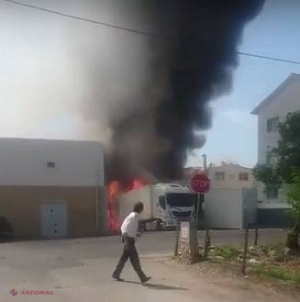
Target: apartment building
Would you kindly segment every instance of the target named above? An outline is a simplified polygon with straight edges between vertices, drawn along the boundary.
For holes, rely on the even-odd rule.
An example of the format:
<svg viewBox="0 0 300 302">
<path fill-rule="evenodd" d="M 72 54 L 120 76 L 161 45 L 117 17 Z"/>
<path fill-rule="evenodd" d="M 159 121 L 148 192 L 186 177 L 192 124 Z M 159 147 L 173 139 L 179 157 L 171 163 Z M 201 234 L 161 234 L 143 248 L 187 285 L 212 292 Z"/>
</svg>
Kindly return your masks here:
<svg viewBox="0 0 300 302">
<path fill-rule="evenodd" d="M 258 164 L 273 164 L 277 161 L 271 151 L 278 145 L 279 136 L 278 127 L 278 122 L 283 122 L 286 118 L 287 114 L 300 110 L 300 74 L 291 74 L 291 75 L 251 112 L 258 116 Z M 284 225 L 288 222 L 289 218 L 286 211 L 288 207 L 283 190 L 276 190 L 266 191 L 263 185 L 258 185 L 258 218 L 261 224 L 272 225 L 276 226 L 281 224 Z"/>
</svg>

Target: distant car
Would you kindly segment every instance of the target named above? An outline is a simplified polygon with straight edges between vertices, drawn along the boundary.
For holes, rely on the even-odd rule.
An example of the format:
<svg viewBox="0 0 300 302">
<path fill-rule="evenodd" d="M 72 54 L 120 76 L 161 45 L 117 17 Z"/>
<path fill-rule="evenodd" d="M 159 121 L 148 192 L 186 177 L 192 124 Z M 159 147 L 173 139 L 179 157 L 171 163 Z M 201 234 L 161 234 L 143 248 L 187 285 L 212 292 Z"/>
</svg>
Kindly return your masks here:
<svg viewBox="0 0 300 302">
<path fill-rule="evenodd" d="M 12 225 L 9 222 L 5 217 L 0 217 L 0 242 L 2 242 L 11 241 L 13 238 L 13 229 Z"/>
</svg>

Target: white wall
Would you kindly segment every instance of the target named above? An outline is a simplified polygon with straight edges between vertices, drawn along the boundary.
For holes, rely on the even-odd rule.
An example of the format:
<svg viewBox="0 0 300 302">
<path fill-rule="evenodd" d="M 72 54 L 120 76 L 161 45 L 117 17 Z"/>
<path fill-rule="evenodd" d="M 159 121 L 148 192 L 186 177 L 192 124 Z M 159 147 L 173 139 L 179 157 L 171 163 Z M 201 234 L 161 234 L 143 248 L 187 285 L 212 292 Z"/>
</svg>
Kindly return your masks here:
<svg viewBox="0 0 300 302">
<path fill-rule="evenodd" d="M 205 195 L 205 201 L 204 205 L 205 215 L 208 220 L 210 228 L 219 228 L 238 229 L 242 229 L 243 225 L 243 190 L 221 189 L 216 189 L 211 191 Z"/>
<path fill-rule="evenodd" d="M 230 164 L 224 164 L 224 165 L 211 168 L 208 171 L 208 175 L 211 181 L 211 188 L 214 189 L 234 189 L 251 188 L 255 186 L 256 184 L 255 179 L 253 175 L 252 170 L 238 165 Z M 225 179 L 223 180 L 219 180 L 215 179 L 215 173 L 217 172 L 224 172 L 225 174 Z M 239 180 L 239 173 L 248 173 L 249 178 L 248 181 L 243 181 Z"/>
<path fill-rule="evenodd" d="M 7 138 L 0 138 L 0 185 L 47 186 L 103 186 L 104 182 L 104 167 L 103 148 L 100 142 L 59 141 L 53 140 L 5 139 Z M 47 168 L 47 162 L 55 162 L 55 168 Z"/>
</svg>

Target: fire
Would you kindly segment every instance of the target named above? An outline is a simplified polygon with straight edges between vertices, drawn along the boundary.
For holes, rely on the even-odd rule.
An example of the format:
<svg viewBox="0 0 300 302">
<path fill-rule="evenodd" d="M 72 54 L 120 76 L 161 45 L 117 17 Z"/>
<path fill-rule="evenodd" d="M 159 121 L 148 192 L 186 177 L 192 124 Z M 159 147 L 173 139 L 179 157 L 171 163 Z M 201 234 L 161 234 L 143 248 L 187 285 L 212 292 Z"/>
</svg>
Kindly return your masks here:
<svg viewBox="0 0 300 302">
<path fill-rule="evenodd" d="M 107 187 L 108 207 L 108 227 L 110 232 L 115 232 L 119 230 L 119 226 L 118 215 L 116 209 L 116 199 L 119 194 L 129 192 L 129 191 L 138 189 L 142 187 L 147 184 L 142 180 L 140 179 L 133 179 L 131 183 L 130 184 L 125 186 L 120 183 L 122 182 L 117 181 L 113 181 L 109 183 Z"/>
<path fill-rule="evenodd" d="M 114 181 L 110 183 L 107 188 L 108 206 L 108 225 L 109 231 L 113 231 L 111 232 L 117 231 L 118 227 L 117 217 L 115 209 L 116 208 L 115 201 L 118 194 L 122 192 L 120 183 L 118 181 Z"/>
<path fill-rule="evenodd" d="M 136 179 L 134 181 L 133 179 L 132 185 L 130 189 L 127 191 L 132 190 L 138 189 L 144 186 L 145 184 L 142 180 Z"/>
</svg>

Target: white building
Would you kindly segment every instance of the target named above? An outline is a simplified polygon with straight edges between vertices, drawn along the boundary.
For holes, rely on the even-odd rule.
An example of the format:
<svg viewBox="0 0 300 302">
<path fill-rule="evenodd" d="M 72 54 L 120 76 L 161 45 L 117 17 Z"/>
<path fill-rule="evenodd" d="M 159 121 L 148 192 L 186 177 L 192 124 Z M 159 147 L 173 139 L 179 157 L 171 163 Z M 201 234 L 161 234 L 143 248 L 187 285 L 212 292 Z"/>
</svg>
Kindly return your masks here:
<svg viewBox="0 0 300 302">
<path fill-rule="evenodd" d="M 256 182 L 253 174 L 252 169 L 231 163 L 224 163 L 219 166 L 213 166 L 208 169 L 207 173 L 211 181 L 211 190 L 205 196 L 204 210 L 207 217 L 212 228 L 242 229 L 244 222 L 244 210 L 247 209 L 248 213 L 248 221 L 251 225 L 256 222 L 256 202 L 257 198 L 256 193 Z"/>
<path fill-rule="evenodd" d="M 88 142 L 68 141 L 0 138 L 0 216 L 4 217 L 11 223 L 16 237 L 23 238 L 48 238 L 93 236 L 106 232 L 106 203 L 104 183 L 104 172 L 103 145 L 98 142 Z"/>
<path fill-rule="evenodd" d="M 225 163 L 219 166 L 214 166 L 209 168 L 207 173 L 211 181 L 211 189 L 234 189 L 253 188 L 255 185 L 255 179 L 251 169 L 235 164 L 227 163 L 229 164 Z"/>
<path fill-rule="evenodd" d="M 287 114 L 300 110 L 300 74 L 292 74 L 277 88 L 262 102 L 251 112 L 258 116 L 258 163 L 263 164 L 268 163 L 272 164 L 276 160 L 271 153 L 272 149 L 277 146 L 279 138 L 278 125 L 279 122 L 283 122 L 286 118 Z M 276 221 L 280 221 L 285 220 L 287 205 L 283 194 L 279 191 L 273 191 L 265 192 L 264 187 L 260 185 L 258 195 L 258 208 L 259 220 L 263 220 L 267 223 L 271 224 Z"/>
<path fill-rule="evenodd" d="M 252 169 L 236 164 L 232 163 L 223 163 L 218 166 L 211 164 L 209 168 L 207 168 L 206 174 L 207 174 L 210 179 L 211 183 L 211 188 L 222 189 L 235 189 L 252 188 L 256 186 L 256 182 L 253 174 Z M 201 174 L 205 173 L 204 169 L 201 167 L 187 167 L 184 171 L 184 178 L 187 183 L 193 176 L 197 174 Z"/>
<path fill-rule="evenodd" d="M 248 217 L 248 222 L 251 224 L 255 224 L 257 219 L 257 197 L 256 182 L 253 174 L 252 169 L 232 163 L 224 163 L 218 166 L 210 165 L 206 172 L 211 182 L 211 190 L 204 195 L 204 204 L 200 206 L 204 211 L 207 219 L 211 228 L 226 229 L 241 229 L 244 225 L 244 210 L 247 209 Z M 204 173 L 204 170 L 200 167 L 189 168 L 185 169 L 185 179 L 188 184 L 193 175 Z"/>
</svg>

